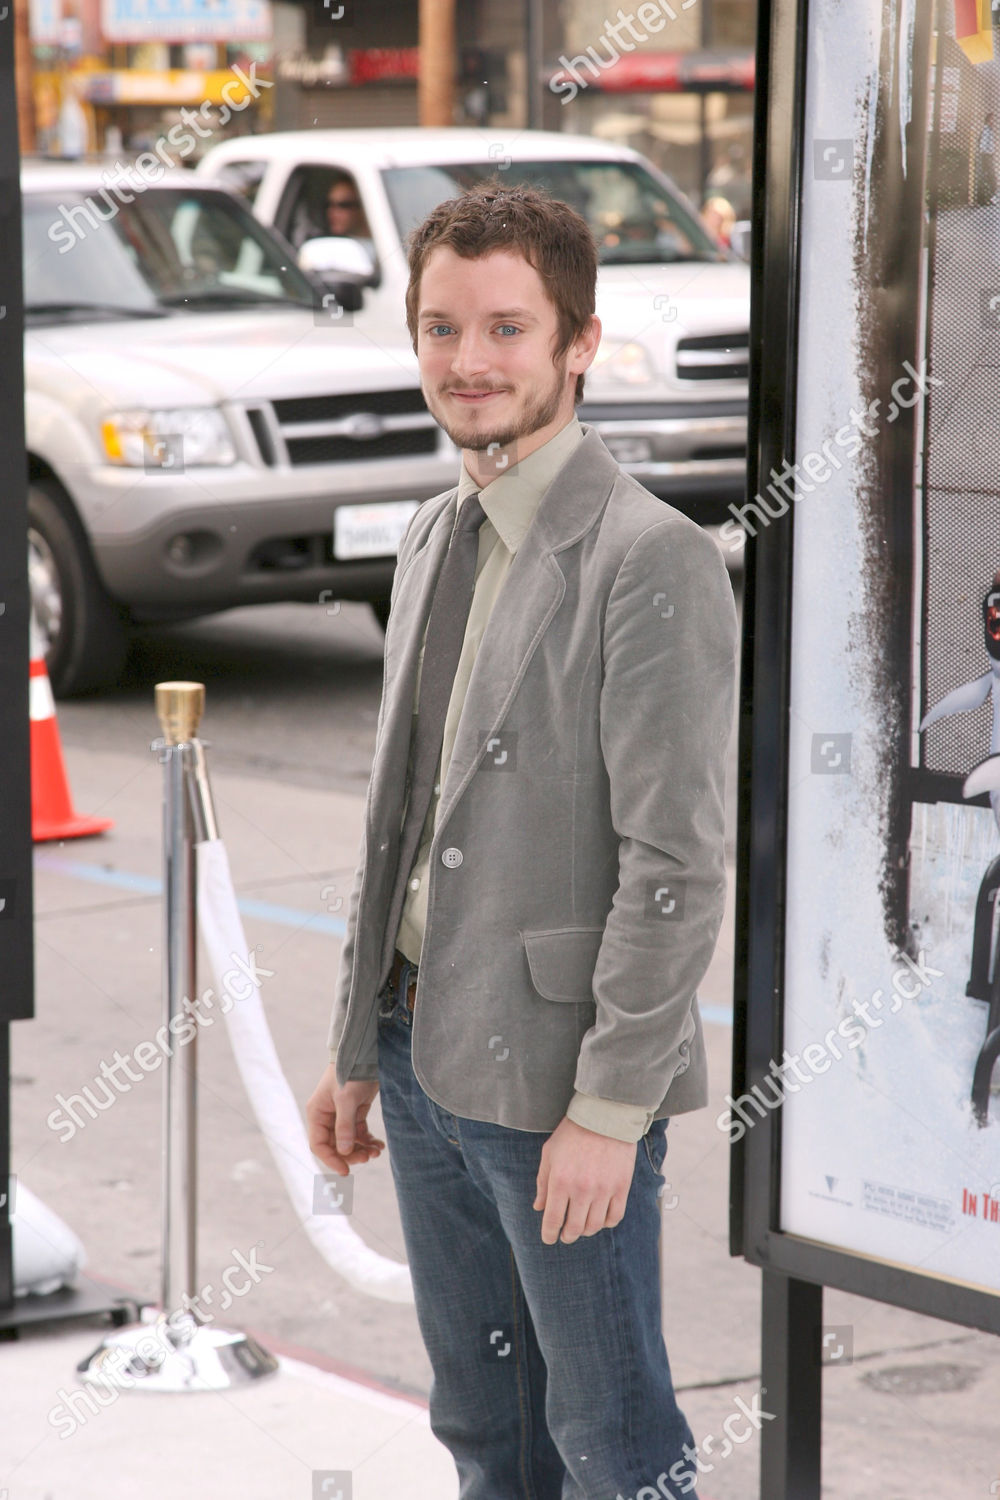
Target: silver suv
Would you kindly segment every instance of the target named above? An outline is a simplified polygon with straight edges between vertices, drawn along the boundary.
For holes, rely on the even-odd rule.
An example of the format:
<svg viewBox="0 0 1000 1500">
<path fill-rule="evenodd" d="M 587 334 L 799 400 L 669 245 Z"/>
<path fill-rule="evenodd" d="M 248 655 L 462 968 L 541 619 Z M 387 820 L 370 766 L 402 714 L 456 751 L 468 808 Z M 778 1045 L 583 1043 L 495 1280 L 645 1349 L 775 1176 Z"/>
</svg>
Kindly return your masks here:
<svg viewBox="0 0 1000 1500">
<path fill-rule="evenodd" d="M 113 682 L 124 662 L 130 622 L 179 620 L 261 601 L 368 600 L 384 624 L 400 535 L 419 503 L 454 483 L 459 455 L 425 408 L 412 349 L 398 338 L 374 341 L 344 315 L 362 302 L 356 286 L 312 280 L 234 194 L 182 170 L 163 171 L 155 183 L 121 171 L 113 182 L 95 166 L 50 164 L 23 167 L 26 417 L 29 474 L 29 560 L 33 607 L 46 638 L 49 672 L 58 695 L 80 692 Z"/>
</svg>

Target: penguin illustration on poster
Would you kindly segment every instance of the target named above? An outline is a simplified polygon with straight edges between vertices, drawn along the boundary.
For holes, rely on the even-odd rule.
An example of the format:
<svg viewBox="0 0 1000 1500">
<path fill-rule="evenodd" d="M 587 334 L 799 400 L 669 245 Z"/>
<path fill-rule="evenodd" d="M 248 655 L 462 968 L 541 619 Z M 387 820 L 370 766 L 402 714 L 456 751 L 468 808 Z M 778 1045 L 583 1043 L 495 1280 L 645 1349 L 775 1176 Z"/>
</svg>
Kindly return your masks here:
<svg viewBox="0 0 1000 1500">
<path fill-rule="evenodd" d="M 987 1125 L 992 1072 L 1000 1054 L 1000 910 L 1000 854 L 989 863 L 980 885 L 975 912 L 971 971 L 965 994 L 989 1005 L 986 1038 L 975 1063 L 972 1092 L 972 1107 L 979 1126 Z M 925 714 L 920 724 L 921 732 L 940 719 L 979 708 L 992 694 L 993 715 L 989 754 L 968 773 L 963 784 L 963 795 L 967 798 L 987 793 L 997 825 L 1000 831 L 1000 569 L 984 595 L 982 606 L 984 641 L 989 663 L 987 672 L 951 691 Z"/>
</svg>

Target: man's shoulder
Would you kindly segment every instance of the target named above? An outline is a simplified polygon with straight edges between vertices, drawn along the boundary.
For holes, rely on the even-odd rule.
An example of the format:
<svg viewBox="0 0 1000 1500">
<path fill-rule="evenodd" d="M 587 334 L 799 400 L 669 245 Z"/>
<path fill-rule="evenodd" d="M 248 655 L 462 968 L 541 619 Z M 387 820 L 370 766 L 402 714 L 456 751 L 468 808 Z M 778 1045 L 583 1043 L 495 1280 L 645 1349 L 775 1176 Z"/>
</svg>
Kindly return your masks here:
<svg viewBox="0 0 1000 1500">
<path fill-rule="evenodd" d="M 654 494 L 622 467 L 593 426 L 583 424 L 584 442 L 575 447 L 559 476 L 580 498 L 571 508 L 574 518 L 584 519 L 585 530 L 593 532 L 605 561 L 621 562 L 640 538 L 656 529 L 649 541 L 658 549 L 666 545 L 683 554 L 708 556 L 717 548 L 701 527 L 676 507 Z"/>
<path fill-rule="evenodd" d="M 717 545 L 699 524 L 673 505 L 655 495 L 624 470 L 620 468 L 611 489 L 602 525 L 602 539 L 624 559 L 642 538 L 658 552 L 667 549 L 695 563 L 700 559 L 721 561 Z"/>
</svg>

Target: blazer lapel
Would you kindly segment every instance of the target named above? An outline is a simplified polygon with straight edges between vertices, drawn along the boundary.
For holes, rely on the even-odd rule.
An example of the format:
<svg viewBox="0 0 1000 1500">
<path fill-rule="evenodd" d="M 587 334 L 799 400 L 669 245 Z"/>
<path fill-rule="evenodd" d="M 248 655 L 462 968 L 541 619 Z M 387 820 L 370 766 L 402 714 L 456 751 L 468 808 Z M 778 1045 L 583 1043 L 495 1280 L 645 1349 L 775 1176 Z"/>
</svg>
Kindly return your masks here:
<svg viewBox="0 0 1000 1500">
<path fill-rule="evenodd" d="M 375 756 L 370 793 L 373 826 L 382 808 L 389 807 L 401 815 L 402 791 L 406 778 L 419 657 L 436 583 L 447 549 L 455 516 L 457 489 L 432 526 L 426 541 L 413 558 L 400 579 L 392 612 L 396 627 L 391 619 L 385 642 L 384 718 L 381 735 L 381 753 Z"/>
<path fill-rule="evenodd" d="M 620 469 L 595 431 L 584 425 L 584 440 L 580 442 L 543 496 L 533 520 L 519 546 L 492 610 L 474 663 L 441 796 L 437 824 L 441 828 L 484 755 L 488 739 L 501 727 L 526 669 L 564 595 L 567 583 L 557 555 L 587 531 L 608 495 Z"/>
<path fill-rule="evenodd" d="M 565 592 L 565 579 L 551 551 L 542 544 L 533 522 L 516 553 L 486 627 L 473 666 L 441 795 L 438 824 L 442 826 L 484 753 L 487 740 L 500 728 L 522 677 L 547 626 Z"/>
</svg>

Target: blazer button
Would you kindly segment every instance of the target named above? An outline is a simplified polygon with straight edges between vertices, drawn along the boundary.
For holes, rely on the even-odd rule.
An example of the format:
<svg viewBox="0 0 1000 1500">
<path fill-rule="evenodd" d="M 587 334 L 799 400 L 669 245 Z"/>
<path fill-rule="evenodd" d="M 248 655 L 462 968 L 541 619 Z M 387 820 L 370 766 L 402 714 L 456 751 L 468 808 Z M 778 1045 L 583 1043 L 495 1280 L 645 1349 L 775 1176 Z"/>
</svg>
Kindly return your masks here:
<svg viewBox="0 0 1000 1500">
<path fill-rule="evenodd" d="M 446 867 L 453 868 L 459 866 L 462 862 L 464 857 L 462 851 L 456 847 L 449 847 L 443 851 L 441 856 L 442 862 Z"/>
</svg>

